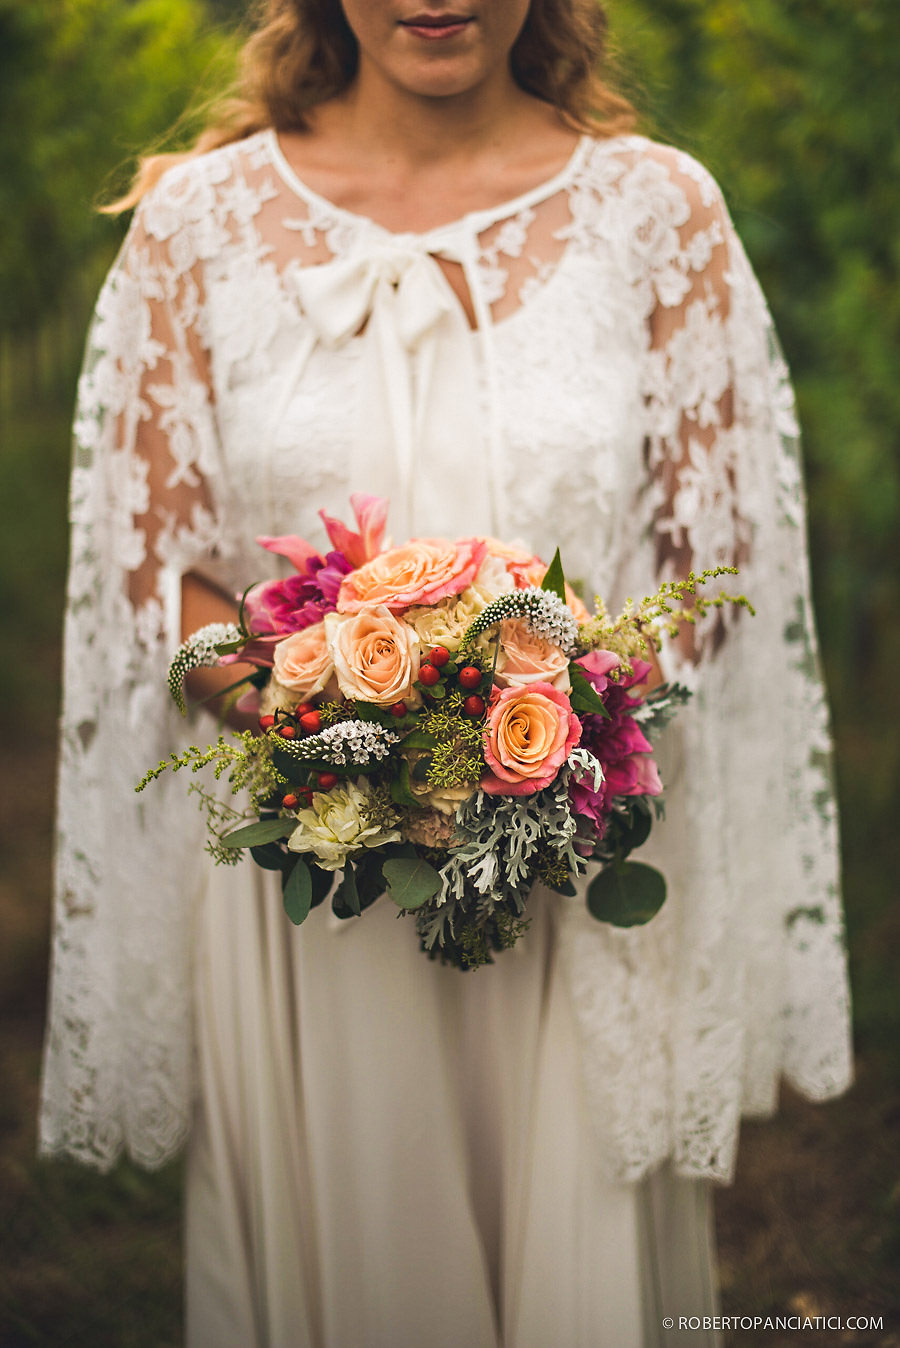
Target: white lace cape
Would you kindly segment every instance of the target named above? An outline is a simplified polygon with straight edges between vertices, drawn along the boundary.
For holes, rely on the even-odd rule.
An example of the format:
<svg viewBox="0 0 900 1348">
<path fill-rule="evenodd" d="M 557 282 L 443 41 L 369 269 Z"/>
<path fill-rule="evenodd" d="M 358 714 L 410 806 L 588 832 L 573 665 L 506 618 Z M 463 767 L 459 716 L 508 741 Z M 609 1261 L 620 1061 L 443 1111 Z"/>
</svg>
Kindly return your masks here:
<svg viewBox="0 0 900 1348">
<path fill-rule="evenodd" d="M 735 560 L 759 614 L 699 633 L 689 653 L 667 657 L 697 695 L 662 747 L 669 813 L 644 854 L 665 869 L 671 897 L 649 926 L 624 932 L 596 924 L 574 900 L 560 935 L 582 1038 L 585 1076 L 604 1160 L 611 1173 L 635 1180 L 668 1155 L 685 1176 L 731 1177 L 740 1115 L 771 1112 L 781 1075 L 812 1099 L 837 1095 L 850 1081 L 849 1015 L 829 737 L 809 598 L 802 482 L 792 398 L 766 306 L 710 176 L 689 157 L 636 136 L 582 143 L 561 175 L 517 201 L 424 236 L 394 236 L 311 193 L 292 173 L 270 132 L 171 171 L 142 205 L 99 300 L 80 388 L 72 485 L 72 547 L 66 631 L 53 977 L 43 1083 L 41 1148 L 108 1168 L 124 1149 L 148 1167 L 167 1161 L 186 1139 L 192 1102 L 192 903 L 202 858 L 202 822 L 176 776 L 136 799 L 132 786 L 149 766 L 210 726 L 186 727 L 168 701 L 164 669 L 179 635 L 181 574 L 195 566 L 238 588 L 260 574 L 253 534 L 306 531 L 302 507 L 278 516 L 289 472 L 278 437 L 313 436 L 322 453 L 304 459 L 301 497 L 338 513 L 357 481 L 342 417 L 370 348 L 392 367 L 410 405 L 366 410 L 366 432 L 407 446 L 390 482 L 417 519 L 410 468 L 441 417 L 423 415 L 424 360 L 437 372 L 431 393 L 453 414 L 439 377 L 465 357 L 460 315 L 434 258 L 462 268 L 479 323 L 472 389 L 455 403 L 478 408 L 489 430 L 471 452 L 489 463 L 495 531 L 513 531 L 542 550 L 561 540 L 574 569 L 613 600 L 652 589 L 658 575 Z M 470 498 L 434 474 L 432 499 L 470 512 Z M 272 405 L 279 422 L 270 445 L 263 443 Z"/>
</svg>

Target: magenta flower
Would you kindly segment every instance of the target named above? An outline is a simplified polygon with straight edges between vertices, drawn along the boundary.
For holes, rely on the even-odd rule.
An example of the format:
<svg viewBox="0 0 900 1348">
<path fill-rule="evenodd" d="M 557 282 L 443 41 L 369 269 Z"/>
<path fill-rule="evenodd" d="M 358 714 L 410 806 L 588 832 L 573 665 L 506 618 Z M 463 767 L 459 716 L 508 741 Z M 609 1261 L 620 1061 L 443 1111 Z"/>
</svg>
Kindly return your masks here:
<svg viewBox="0 0 900 1348">
<path fill-rule="evenodd" d="M 334 611 L 343 578 L 351 571 L 376 555 L 381 547 L 388 504 L 385 499 L 355 493 L 350 498 L 360 533 L 354 533 L 338 520 L 319 511 L 334 549 L 323 556 L 310 544 L 298 536 L 259 536 L 256 541 L 268 551 L 288 558 L 298 573 L 286 580 L 274 580 L 256 585 L 245 597 L 245 618 L 254 636 L 261 639 L 244 648 L 242 656 L 261 664 L 272 664 L 268 657 L 271 636 L 281 637 L 321 622 L 326 612 Z"/>
<path fill-rule="evenodd" d="M 644 682 L 651 669 L 649 663 L 639 659 L 632 660 L 633 674 L 617 681 L 608 676 L 620 664 L 619 657 L 608 651 L 593 651 L 577 660 L 595 690 L 602 699 L 609 715 L 589 714 L 583 717 L 582 745 L 598 759 L 604 771 L 605 781 L 601 793 L 595 793 L 583 783 L 571 783 L 570 792 L 574 812 L 597 821 L 607 814 L 614 797 L 629 795 L 658 795 L 662 786 L 652 752 L 652 746 L 631 713 L 644 700 L 640 694 L 631 695 L 628 690 Z"/>
<path fill-rule="evenodd" d="M 298 574 L 287 579 L 265 582 L 250 590 L 245 602 L 245 619 L 254 635 L 277 634 L 281 636 L 298 631 L 321 621 L 326 613 L 334 610 L 341 580 L 352 569 L 349 561 L 340 552 L 330 552 L 324 557 L 315 553 L 308 557 Z"/>
</svg>

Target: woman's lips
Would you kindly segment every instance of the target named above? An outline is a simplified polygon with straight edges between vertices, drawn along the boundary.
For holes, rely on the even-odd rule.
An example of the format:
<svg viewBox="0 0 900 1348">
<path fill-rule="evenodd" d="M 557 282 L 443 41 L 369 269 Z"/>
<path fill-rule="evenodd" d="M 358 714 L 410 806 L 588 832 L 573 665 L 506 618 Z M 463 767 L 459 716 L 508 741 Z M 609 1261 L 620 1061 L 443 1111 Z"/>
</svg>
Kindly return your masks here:
<svg viewBox="0 0 900 1348">
<path fill-rule="evenodd" d="M 471 18 L 450 13 L 440 14 L 417 15 L 407 20 L 400 21 L 401 26 L 415 36 L 425 40 L 441 40 L 453 37 L 459 34 L 472 22 Z"/>
</svg>

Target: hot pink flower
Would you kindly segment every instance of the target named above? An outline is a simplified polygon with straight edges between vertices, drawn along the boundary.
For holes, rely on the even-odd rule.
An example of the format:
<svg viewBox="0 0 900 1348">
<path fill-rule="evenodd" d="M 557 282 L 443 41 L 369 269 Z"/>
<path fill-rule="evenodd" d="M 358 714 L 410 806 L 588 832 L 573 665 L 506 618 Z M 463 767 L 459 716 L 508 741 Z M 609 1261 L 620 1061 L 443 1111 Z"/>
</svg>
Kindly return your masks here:
<svg viewBox="0 0 900 1348">
<path fill-rule="evenodd" d="M 608 808 L 614 796 L 643 794 L 654 795 L 661 793 L 662 785 L 652 754 L 652 746 L 630 712 L 644 701 L 640 694 L 631 695 L 628 690 L 645 681 L 651 669 L 650 663 L 636 658 L 632 660 L 633 674 L 616 681 L 609 674 L 620 665 L 619 657 L 609 651 L 591 651 L 577 660 L 609 713 L 608 719 L 594 713 L 583 717 L 583 744 L 601 763 L 605 777 L 601 809 Z M 576 810 L 596 818 L 597 808 L 596 802 L 591 809 Z M 583 789 L 578 787 L 577 803 L 584 805 Z"/>
<path fill-rule="evenodd" d="M 581 723 L 573 711 L 567 697 L 547 683 L 537 682 L 525 688 L 510 687 L 493 693 L 488 713 L 484 745 L 485 757 L 490 770 L 481 781 L 481 789 L 490 794 L 521 795 L 534 793 L 552 783 L 572 748 L 577 745 L 581 736 Z"/>
</svg>

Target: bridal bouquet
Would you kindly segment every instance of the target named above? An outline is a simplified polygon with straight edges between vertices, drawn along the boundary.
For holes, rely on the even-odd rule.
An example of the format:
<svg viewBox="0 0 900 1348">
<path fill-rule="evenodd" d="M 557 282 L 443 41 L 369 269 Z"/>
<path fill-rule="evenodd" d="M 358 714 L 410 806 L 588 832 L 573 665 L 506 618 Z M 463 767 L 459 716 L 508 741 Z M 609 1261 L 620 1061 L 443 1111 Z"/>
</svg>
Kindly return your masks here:
<svg viewBox="0 0 900 1348">
<path fill-rule="evenodd" d="M 649 637 L 727 601 L 749 606 L 743 596 L 703 599 L 695 587 L 726 568 L 662 586 L 656 595 L 612 618 L 599 600 L 592 614 L 565 580 L 558 552 L 549 566 L 524 548 L 486 537 L 414 539 L 400 546 L 384 546 L 387 502 L 359 495 L 351 497 L 357 531 L 320 512 L 333 549 L 323 555 L 299 537 L 261 538 L 262 547 L 290 559 L 295 575 L 252 586 L 242 600 L 238 624 L 204 626 L 182 645 L 170 665 L 169 690 L 184 712 L 184 676 L 197 666 L 239 662 L 252 665 L 259 729 L 173 755 L 146 774 L 138 790 L 166 770 L 209 765 L 249 802 L 249 814 L 200 784 L 192 786 L 208 811 L 209 849 L 218 861 L 233 862 L 247 849 L 256 864 L 280 873 L 286 914 L 297 925 L 331 892 L 333 911 L 341 918 L 359 915 L 385 892 L 402 912 L 413 912 L 422 946 L 429 956 L 468 970 L 488 962 L 527 930 L 526 903 L 534 882 L 574 896 L 573 878 L 600 862 L 587 888 L 587 904 L 594 917 L 620 926 L 646 922 L 666 898 L 662 874 L 627 857 L 648 838 L 662 788 L 651 741 L 689 695 L 678 685 L 647 689 Z M 692 608 L 677 607 L 690 593 Z"/>
</svg>

